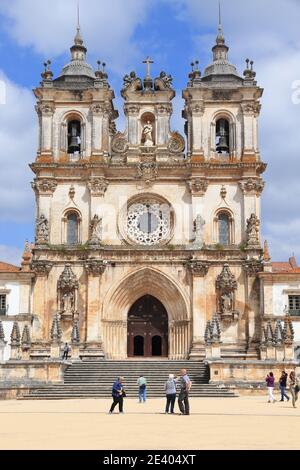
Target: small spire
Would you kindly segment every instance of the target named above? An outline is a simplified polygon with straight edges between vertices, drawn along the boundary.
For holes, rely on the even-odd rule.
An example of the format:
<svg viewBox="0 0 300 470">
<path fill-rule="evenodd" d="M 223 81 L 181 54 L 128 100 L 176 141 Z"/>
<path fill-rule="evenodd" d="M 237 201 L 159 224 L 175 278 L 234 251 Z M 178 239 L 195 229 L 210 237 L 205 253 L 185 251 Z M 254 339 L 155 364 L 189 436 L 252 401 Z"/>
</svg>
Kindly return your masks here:
<svg viewBox="0 0 300 470">
<path fill-rule="evenodd" d="M 269 262 L 271 259 L 269 252 L 268 243 L 266 239 L 264 243 L 263 259 L 265 262 Z"/>
<path fill-rule="evenodd" d="M 77 8 L 77 32 L 75 36 L 74 43 L 76 45 L 82 46 L 83 44 L 83 40 L 81 36 L 80 19 L 80 10 L 79 3 L 78 1 Z"/>
<path fill-rule="evenodd" d="M 219 1 L 219 15 L 218 30 L 218 34 L 216 39 L 216 43 L 219 45 L 221 45 L 225 44 L 225 40 L 222 27 L 221 14 L 221 4 L 220 0 Z"/>
</svg>

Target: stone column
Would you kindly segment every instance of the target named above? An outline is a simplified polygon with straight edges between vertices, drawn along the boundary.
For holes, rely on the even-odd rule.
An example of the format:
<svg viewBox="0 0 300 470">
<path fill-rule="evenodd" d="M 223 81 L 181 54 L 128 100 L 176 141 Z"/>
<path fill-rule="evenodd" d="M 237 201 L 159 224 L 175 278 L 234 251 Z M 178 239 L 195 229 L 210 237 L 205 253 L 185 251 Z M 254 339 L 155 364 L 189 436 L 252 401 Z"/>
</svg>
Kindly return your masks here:
<svg viewBox="0 0 300 470">
<path fill-rule="evenodd" d="M 189 263 L 188 268 L 192 277 L 192 295 L 193 301 L 192 305 L 193 313 L 192 350 L 191 348 L 190 358 L 202 360 L 205 356 L 205 350 L 204 341 L 206 322 L 206 302 L 205 281 L 205 277 L 208 273 L 209 265 L 203 261 L 191 260 Z"/>
<path fill-rule="evenodd" d="M 83 355 L 95 359 L 100 359 L 104 357 L 102 342 L 102 333 L 100 329 L 101 323 L 100 313 L 101 309 L 101 278 L 105 270 L 106 264 L 101 260 L 88 260 L 85 265 L 85 267 L 87 274 L 87 303 L 86 326 L 86 343 Z"/>
<path fill-rule="evenodd" d="M 32 338 L 33 342 L 36 340 L 42 340 L 48 337 L 49 331 L 48 333 L 47 310 L 47 278 L 52 268 L 52 263 L 45 261 L 33 261 L 32 265 L 32 269 L 35 273 L 36 277 L 34 289 L 33 306 L 32 312 L 36 316 L 38 321 L 34 323 L 38 326 L 35 326 L 32 331 Z"/>
<path fill-rule="evenodd" d="M 127 117 L 128 125 L 127 123 L 128 133 L 127 138 L 130 145 L 137 145 L 141 143 L 141 135 L 139 135 L 139 125 L 138 120 L 139 110 L 140 110 L 139 106 L 133 105 L 128 105 L 130 106 L 125 106 L 125 114 Z"/>
<path fill-rule="evenodd" d="M 97 157 L 103 154 L 102 148 L 103 146 L 103 138 L 102 134 L 103 118 L 103 106 L 99 103 L 95 103 L 91 106 L 92 122 L 92 157 L 96 156 Z"/>
</svg>

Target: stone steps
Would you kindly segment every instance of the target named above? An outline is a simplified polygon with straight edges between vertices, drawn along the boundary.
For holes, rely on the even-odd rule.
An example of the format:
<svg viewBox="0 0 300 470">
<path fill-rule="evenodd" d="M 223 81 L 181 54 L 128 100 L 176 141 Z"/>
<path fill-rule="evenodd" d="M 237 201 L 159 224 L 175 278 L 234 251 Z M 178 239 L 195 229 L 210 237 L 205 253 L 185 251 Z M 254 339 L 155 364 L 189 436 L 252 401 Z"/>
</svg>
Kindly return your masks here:
<svg viewBox="0 0 300 470">
<path fill-rule="evenodd" d="M 66 362 L 67 368 L 64 374 L 64 384 L 51 384 L 39 387 L 32 388 L 29 394 L 21 398 L 28 399 L 102 398 L 110 398 L 112 385 L 113 381 L 119 376 L 124 376 L 125 380 L 124 384 L 126 391 L 127 397 L 137 397 L 138 391 L 137 380 L 140 375 L 144 374 L 147 380 L 147 394 L 149 398 L 164 397 L 164 385 L 170 373 L 178 375 L 181 368 L 186 368 L 193 384 L 192 388 L 190 393 L 191 397 L 234 397 L 234 393 L 226 388 L 219 388 L 213 384 L 209 384 L 209 367 L 205 364 L 200 362 L 192 361 L 144 360 L 126 360 L 122 361 L 75 362 L 71 363 Z"/>
</svg>

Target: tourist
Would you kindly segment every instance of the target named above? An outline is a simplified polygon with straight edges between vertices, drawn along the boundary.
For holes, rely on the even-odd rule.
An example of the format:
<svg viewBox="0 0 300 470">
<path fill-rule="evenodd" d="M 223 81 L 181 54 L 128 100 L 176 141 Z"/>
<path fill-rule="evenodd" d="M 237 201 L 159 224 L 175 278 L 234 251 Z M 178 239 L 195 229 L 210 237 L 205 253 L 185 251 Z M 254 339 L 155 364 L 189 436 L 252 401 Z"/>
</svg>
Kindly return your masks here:
<svg viewBox="0 0 300 470">
<path fill-rule="evenodd" d="M 174 407 L 176 399 L 176 383 L 173 374 L 169 374 L 169 377 L 165 384 L 166 402 L 165 414 L 169 413 L 169 408 L 171 414 L 174 414 Z"/>
<path fill-rule="evenodd" d="M 281 393 L 281 397 L 280 401 L 283 402 L 284 400 L 284 396 L 289 402 L 289 397 L 286 393 L 287 381 L 288 375 L 283 369 L 281 376 L 279 380 L 279 384 Z"/>
<path fill-rule="evenodd" d="M 178 404 L 180 411 L 182 415 L 189 415 L 190 413 L 189 400 L 189 392 L 191 388 L 192 384 L 188 375 L 187 374 L 187 370 L 185 369 L 181 369 L 180 373 L 181 375 L 179 379 L 177 379 L 180 385 L 180 390 L 178 398 Z"/>
<path fill-rule="evenodd" d="M 112 404 L 109 413 L 113 413 L 114 409 L 118 403 L 119 407 L 119 413 L 123 413 L 123 399 L 126 395 L 123 384 L 124 380 L 124 377 L 118 377 L 116 381 L 113 383 L 112 390 L 113 403 Z"/>
<path fill-rule="evenodd" d="M 297 378 L 294 371 L 292 371 L 289 376 L 289 387 L 292 397 L 292 403 L 294 408 L 296 408 L 296 401 L 298 400 L 298 396 L 300 389 L 300 383 L 298 375 Z"/>
<path fill-rule="evenodd" d="M 62 360 L 66 359 L 67 361 L 68 357 L 68 354 L 70 350 L 70 348 L 68 344 L 69 343 L 65 343 L 65 345 L 63 349 L 63 353 Z"/>
<path fill-rule="evenodd" d="M 268 399 L 269 397 L 268 403 L 272 403 L 271 402 L 275 403 L 276 401 L 276 400 L 273 394 L 275 378 L 274 377 L 273 372 L 270 372 L 267 376 L 265 380 L 266 380 L 268 391 Z"/>
<path fill-rule="evenodd" d="M 147 383 L 146 379 L 142 374 L 137 381 L 137 383 L 139 387 L 139 402 L 142 403 L 142 402 L 145 403 L 146 401 L 146 393 Z"/>
</svg>

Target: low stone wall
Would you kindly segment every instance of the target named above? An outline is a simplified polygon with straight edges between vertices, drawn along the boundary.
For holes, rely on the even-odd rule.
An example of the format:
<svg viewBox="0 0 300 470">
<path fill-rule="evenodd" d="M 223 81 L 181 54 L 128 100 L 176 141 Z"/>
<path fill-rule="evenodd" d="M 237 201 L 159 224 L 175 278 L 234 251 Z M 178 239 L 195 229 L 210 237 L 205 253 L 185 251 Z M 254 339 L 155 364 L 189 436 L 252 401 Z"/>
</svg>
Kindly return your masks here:
<svg viewBox="0 0 300 470">
<path fill-rule="evenodd" d="M 230 387 L 238 390 L 243 394 L 247 392 L 251 393 L 256 392 L 265 391 L 266 385 L 265 378 L 268 373 L 273 372 L 276 384 L 277 385 L 282 372 L 284 369 L 288 373 L 293 370 L 300 374 L 299 363 L 295 361 L 275 362 L 277 361 L 261 361 L 233 360 L 228 361 L 219 359 L 221 360 L 212 360 L 206 361 L 210 369 L 210 383 L 212 383 Z"/>
<path fill-rule="evenodd" d="M 13 399 L 27 393 L 31 389 L 38 386 L 42 386 L 51 383 L 55 384 L 63 382 L 64 371 L 69 363 L 58 361 L 31 361 L 11 360 L 9 361 L 0 363 L 0 398 L 6 398 Z"/>
</svg>

